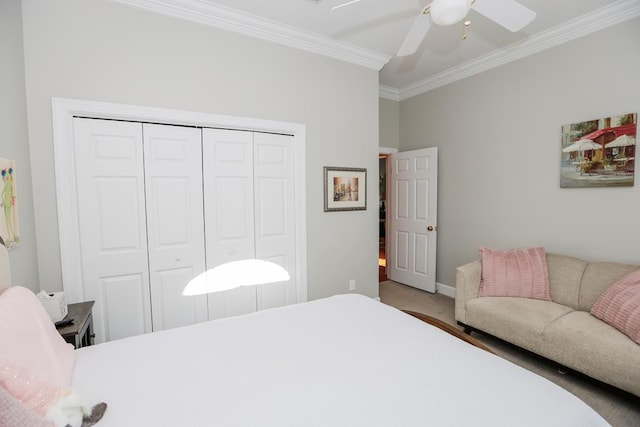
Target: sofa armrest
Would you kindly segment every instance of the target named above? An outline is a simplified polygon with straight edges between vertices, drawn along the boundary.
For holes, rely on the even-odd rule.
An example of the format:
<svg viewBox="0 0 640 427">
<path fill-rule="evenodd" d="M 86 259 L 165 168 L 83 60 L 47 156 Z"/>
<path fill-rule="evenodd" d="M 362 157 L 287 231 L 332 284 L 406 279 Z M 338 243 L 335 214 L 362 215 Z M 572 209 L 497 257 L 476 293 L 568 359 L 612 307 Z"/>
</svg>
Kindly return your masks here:
<svg viewBox="0 0 640 427">
<path fill-rule="evenodd" d="M 477 297 L 481 279 L 481 265 L 480 261 L 474 261 L 474 262 L 461 266 L 456 269 L 455 311 L 455 316 L 456 320 L 466 325 L 466 302 Z"/>
</svg>

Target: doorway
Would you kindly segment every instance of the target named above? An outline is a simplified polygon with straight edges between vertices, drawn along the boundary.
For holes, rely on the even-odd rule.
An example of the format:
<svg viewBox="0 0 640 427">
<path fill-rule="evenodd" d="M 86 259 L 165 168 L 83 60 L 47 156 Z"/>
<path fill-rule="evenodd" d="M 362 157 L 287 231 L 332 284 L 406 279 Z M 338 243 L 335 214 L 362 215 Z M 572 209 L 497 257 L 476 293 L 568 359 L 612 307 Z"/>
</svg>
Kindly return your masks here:
<svg viewBox="0 0 640 427">
<path fill-rule="evenodd" d="M 388 241 L 388 232 L 387 209 L 388 205 L 389 191 L 387 179 L 389 162 L 388 161 L 389 155 L 398 152 L 398 148 L 384 147 L 379 147 L 379 208 L 380 212 L 379 221 L 378 258 L 379 278 L 379 282 L 389 280 L 387 274 L 387 267 L 388 251 L 387 247 Z"/>
<path fill-rule="evenodd" d="M 379 283 L 388 280 L 386 273 L 386 215 L 387 191 L 386 182 L 387 154 L 380 154 L 379 157 L 379 245 L 378 250 L 379 256 L 378 260 L 379 274 Z"/>
</svg>

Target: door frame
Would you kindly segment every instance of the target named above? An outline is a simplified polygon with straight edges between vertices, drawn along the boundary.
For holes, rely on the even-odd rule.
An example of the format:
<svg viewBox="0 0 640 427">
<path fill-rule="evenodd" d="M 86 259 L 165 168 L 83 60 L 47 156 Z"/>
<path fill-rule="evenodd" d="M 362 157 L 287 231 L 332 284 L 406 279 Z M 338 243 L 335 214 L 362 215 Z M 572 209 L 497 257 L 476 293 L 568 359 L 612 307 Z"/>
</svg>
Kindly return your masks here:
<svg viewBox="0 0 640 427">
<path fill-rule="evenodd" d="M 389 201 L 391 187 L 388 179 L 389 173 L 389 164 L 388 160 L 390 155 L 399 152 L 398 148 L 392 147 L 379 146 L 379 156 L 384 155 L 386 159 L 385 164 L 385 175 L 386 179 L 385 184 L 385 190 L 387 201 Z M 390 205 L 386 204 L 387 215 L 385 221 L 384 228 L 385 226 L 385 258 L 388 266 L 389 259 L 388 242 L 388 227 L 389 219 L 388 212 L 389 206 Z"/>
<path fill-rule="evenodd" d="M 161 108 L 53 97 L 52 102 L 52 113 L 57 207 L 63 287 L 67 299 L 70 303 L 84 301 L 84 293 L 82 283 L 82 267 L 80 262 L 81 252 L 77 194 L 75 182 L 75 166 L 73 124 L 73 116 L 101 119 L 110 119 L 176 125 L 219 128 L 292 135 L 294 139 L 295 157 L 295 194 L 296 284 L 297 302 L 307 302 L 307 283 L 306 198 L 306 125 L 297 123 L 276 121 Z"/>
</svg>

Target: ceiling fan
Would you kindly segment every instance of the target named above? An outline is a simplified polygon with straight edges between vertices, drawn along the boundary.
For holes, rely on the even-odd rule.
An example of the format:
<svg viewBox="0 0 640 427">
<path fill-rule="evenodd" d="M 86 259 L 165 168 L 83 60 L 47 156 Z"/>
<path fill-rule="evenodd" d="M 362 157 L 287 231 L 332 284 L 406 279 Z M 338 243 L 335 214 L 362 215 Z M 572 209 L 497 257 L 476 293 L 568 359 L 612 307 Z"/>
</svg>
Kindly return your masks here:
<svg viewBox="0 0 640 427">
<path fill-rule="evenodd" d="M 426 5 L 414 22 L 409 32 L 399 50 L 396 56 L 407 56 L 415 53 L 433 23 L 442 26 L 451 25 L 462 21 L 472 9 L 513 32 L 519 31 L 535 19 L 536 13 L 514 0 L 434 0 Z"/>
</svg>

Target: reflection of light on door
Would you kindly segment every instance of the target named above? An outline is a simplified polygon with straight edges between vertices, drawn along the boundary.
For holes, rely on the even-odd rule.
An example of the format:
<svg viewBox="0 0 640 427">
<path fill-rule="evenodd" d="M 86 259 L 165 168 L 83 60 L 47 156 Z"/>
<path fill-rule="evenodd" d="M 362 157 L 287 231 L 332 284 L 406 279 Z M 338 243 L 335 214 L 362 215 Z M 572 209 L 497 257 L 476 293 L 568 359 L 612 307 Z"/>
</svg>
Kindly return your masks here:
<svg viewBox="0 0 640 427">
<path fill-rule="evenodd" d="M 197 276 L 191 280 L 183 290 L 182 295 L 188 296 L 205 294 L 229 290 L 244 286 L 260 285 L 270 283 L 283 282 L 290 279 L 288 272 L 281 266 L 272 262 L 256 259 L 247 259 L 245 260 L 235 261 L 219 265 Z"/>
<path fill-rule="evenodd" d="M 381 267 L 386 267 L 386 259 L 382 258 L 379 258 L 379 263 L 377 264 Z"/>
</svg>

